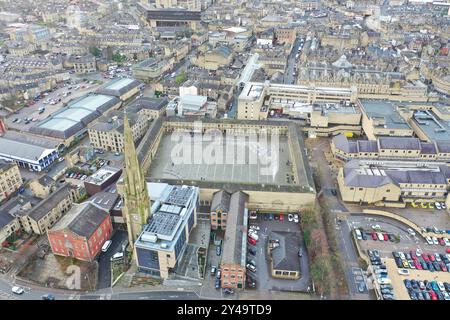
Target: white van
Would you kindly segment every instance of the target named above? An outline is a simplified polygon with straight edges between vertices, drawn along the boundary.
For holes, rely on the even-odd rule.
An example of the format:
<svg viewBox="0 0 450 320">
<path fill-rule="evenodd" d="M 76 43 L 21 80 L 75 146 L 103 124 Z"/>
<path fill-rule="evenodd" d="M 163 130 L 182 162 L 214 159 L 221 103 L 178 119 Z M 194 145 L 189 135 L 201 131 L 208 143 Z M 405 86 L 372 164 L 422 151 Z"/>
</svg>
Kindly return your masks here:
<svg viewBox="0 0 450 320">
<path fill-rule="evenodd" d="M 362 235 L 359 229 L 355 229 L 356 238 L 359 240 L 362 240 Z"/>
<path fill-rule="evenodd" d="M 255 232 L 250 232 L 248 235 L 248 236 L 256 241 L 258 241 L 259 237 L 258 236 Z"/>
<path fill-rule="evenodd" d="M 111 258 L 111 261 L 119 260 L 123 258 L 123 252 L 119 252 L 115 253 Z"/>
<path fill-rule="evenodd" d="M 107 240 L 103 245 L 101 249 L 103 251 L 101 252 L 106 252 L 109 248 L 111 246 L 112 242 L 111 240 Z"/>
</svg>

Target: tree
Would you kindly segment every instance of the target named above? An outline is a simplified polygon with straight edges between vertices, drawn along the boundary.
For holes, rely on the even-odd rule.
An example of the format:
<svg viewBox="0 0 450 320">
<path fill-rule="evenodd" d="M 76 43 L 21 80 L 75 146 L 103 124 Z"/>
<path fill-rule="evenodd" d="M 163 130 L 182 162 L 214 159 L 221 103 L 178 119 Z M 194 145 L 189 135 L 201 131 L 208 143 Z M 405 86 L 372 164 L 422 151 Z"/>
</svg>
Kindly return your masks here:
<svg viewBox="0 0 450 320">
<path fill-rule="evenodd" d="M 99 48 L 95 47 L 91 47 L 90 50 L 90 51 L 94 56 L 98 58 L 100 57 L 102 52 L 101 51 Z"/>
<path fill-rule="evenodd" d="M 121 63 L 126 60 L 126 56 L 123 55 L 119 53 L 117 53 L 112 55 L 112 60 L 118 63 Z"/>
</svg>

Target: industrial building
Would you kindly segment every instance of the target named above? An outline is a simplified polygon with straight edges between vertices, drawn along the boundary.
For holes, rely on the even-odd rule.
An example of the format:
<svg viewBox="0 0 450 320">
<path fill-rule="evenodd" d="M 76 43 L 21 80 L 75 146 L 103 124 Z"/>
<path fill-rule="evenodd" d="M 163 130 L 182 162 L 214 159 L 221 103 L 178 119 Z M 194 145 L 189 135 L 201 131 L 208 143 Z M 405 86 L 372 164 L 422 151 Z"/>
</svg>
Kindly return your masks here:
<svg viewBox="0 0 450 320">
<path fill-rule="evenodd" d="M 69 145 L 71 141 L 73 141 L 75 137 L 79 137 L 87 131 L 87 125 L 103 114 L 105 112 L 111 109 L 116 109 L 120 107 L 121 101 L 117 97 L 98 94 L 89 94 L 70 102 L 66 107 L 65 107 L 54 113 L 48 118 L 40 122 L 29 130 L 32 132 L 40 135 L 58 138 L 64 140 L 64 144 Z"/>
<path fill-rule="evenodd" d="M 117 78 L 107 83 L 96 91 L 99 94 L 108 95 L 113 96 L 118 98 L 122 101 L 125 101 L 132 97 L 139 92 L 142 84 L 140 81 L 134 79 L 126 78 Z"/>
<path fill-rule="evenodd" d="M 18 164 L 19 167 L 29 169 L 36 171 L 41 171 L 47 167 L 59 157 L 57 149 L 43 147 L 32 143 L 22 141 L 18 141 L 3 137 L 0 137 L 0 159 L 3 159 L 7 161 L 13 161 Z"/>
</svg>

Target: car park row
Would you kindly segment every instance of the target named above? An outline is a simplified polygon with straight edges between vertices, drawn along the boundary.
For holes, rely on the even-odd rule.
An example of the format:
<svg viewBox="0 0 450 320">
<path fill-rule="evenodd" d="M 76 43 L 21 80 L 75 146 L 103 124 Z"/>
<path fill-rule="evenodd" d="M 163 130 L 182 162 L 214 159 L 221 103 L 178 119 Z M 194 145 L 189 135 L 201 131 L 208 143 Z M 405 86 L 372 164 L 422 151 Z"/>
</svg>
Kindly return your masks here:
<svg viewBox="0 0 450 320">
<path fill-rule="evenodd" d="M 450 300 L 450 284 L 446 282 L 437 281 L 419 280 L 411 279 L 406 279 L 403 281 L 411 300 Z"/>
<path fill-rule="evenodd" d="M 423 253 L 419 248 L 415 251 L 410 251 L 409 253 L 399 252 L 392 252 L 397 267 L 407 269 L 428 270 L 432 272 L 439 271 L 446 272 L 450 272 L 450 253 L 442 254 L 437 253 L 433 254 Z"/>
<path fill-rule="evenodd" d="M 379 254 L 378 250 L 368 250 L 368 255 L 371 262 L 374 278 L 376 282 L 376 289 L 379 290 L 380 296 L 385 300 L 395 300 L 395 297 L 391 283 L 391 281 L 388 277 L 388 272 L 385 264 L 381 260 L 380 254 Z"/>
</svg>

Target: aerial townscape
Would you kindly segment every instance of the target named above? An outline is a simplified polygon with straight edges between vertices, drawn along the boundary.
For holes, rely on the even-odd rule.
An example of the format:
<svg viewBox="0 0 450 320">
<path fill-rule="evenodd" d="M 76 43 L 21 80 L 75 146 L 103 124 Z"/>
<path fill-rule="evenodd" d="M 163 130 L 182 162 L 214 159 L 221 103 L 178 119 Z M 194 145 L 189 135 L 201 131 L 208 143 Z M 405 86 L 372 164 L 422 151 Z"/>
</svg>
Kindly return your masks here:
<svg viewBox="0 0 450 320">
<path fill-rule="evenodd" d="M 1 0 L 0 5 L 0 300 L 218 300 L 229 303 L 247 300 L 450 300 L 450 0 Z"/>
</svg>

